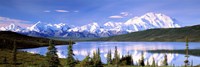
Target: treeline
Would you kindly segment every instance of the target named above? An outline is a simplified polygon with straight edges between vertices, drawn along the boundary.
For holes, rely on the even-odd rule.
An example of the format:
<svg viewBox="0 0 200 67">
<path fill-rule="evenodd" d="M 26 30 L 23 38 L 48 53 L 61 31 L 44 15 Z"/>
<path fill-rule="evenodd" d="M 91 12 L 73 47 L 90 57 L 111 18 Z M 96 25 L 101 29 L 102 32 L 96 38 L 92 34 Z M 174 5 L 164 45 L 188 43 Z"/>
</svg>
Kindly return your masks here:
<svg viewBox="0 0 200 67">
<path fill-rule="evenodd" d="M 107 56 L 107 64 L 103 64 L 103 61 L 102 63 L 100 55 L 100 51 L 99 47 L 98 49 L 95 53 L 94 51 L 92 57 L 89 56 L 89 53 L 82 61 L 76 60 L 74 59 L 74 55 L 75 56 L 73 52 L 72 45 L 71 43 L 68 47 L 68 53 L 66 59 L 66 63 L 65 65 L 61 65 L 59 60 L 58 59 L 58 55 L 56 53 L 57 51 L 54 45 L 50 43 L 52 42 L 50 41 L 48 49 L 48 52 L 46 54 L 48 64 L 45 64 L 49 67 L 57 67 L 61 66 L 72 67 L 95 67 L 112 66 L 118 67 L 121 66 L 143 66 L 156 67 L 159 65 L 155 62 L 154 58 L 152 63 L 147 62 L 147 64 L 145 64 L 145 60 L 142 52 L 141 58 L 142 59 L 138 60 L 137 64 L 134 64 L 133 58 L 134 59 L 131 55 L 132 54 L 125 55 L 120 58 L 120 55 L 117 50 L 117 47 L 115 47 L 114 55 L 112 58 L 112 54 L 111 50 L 108 51 Z M 168 66 L 167 59 L 167 55 L 165 55 L 163 62 L 163 66 Z"/>
<path fill-rule="evenodd" d="M 138 60 L 137 61 L 139 62 L 135 62 L 137 64 L 134 64 L 134 58 L 135 57 L 130 56 L 132 55 L 128 53 L 128 55 L 123 56 L 123 54 L 121 58 L 120 59 L 120 55 L 117 50 L 117 47 L 115 46 L 114 56 L 112 58 L 112 54 L 111 50 L 108 51 L 107 56 L 107 63 L 105 64 L 102 63 L 100 55 L 100 51 L 99 47 L 98 49 L 95 53 L 94 51 L 92 57 L 89 56 L 89 53 L 82 61 L 76 60 L 75 60 L 73 56 L 74 56 L 73 50 L 72 47 L 72 43 L 70 43 L 70 45 L 68 47 L 68 52 L 66 60 L 67 61 L 65 66 L 70 67 L 76 67 L 74 66 L 81 67 L 98 67 L 109 66 L 113 67 L 114 65 L 114 67 L 125 66 L 140 66 L 145 67 L 143 66 L 152 67 L 158 67 L 158 63 L 156 63 L 154 57 L 153 57 L 152 61 L 153 59 L 152 63 L 149 63 L 148 59 L 145 65 L 144 53 L 142 51 L 141 56 L 142 57 Z M 54 59 L 58 59 L 58 57 L 56 53 L 57 52 L 55 47 L 50 42 L 50 46 L 49 46 L 47 54 L 48 59 L 47 61 L 50 63 L 48 63 L 49 67 L 56 67 L 60 66 L 59 61 L 59 60 L 54 61 L 56 60 Z M 189 48 L 188 39 L 186 36 L 186 50 L 185 48 L 186 54 L 186 60 L 182 62 L 186 63 L 185 64 L 185 67 L 188 67 L 189 65 L 188 57 L 189 57 L 188 53 L 190 52 L 188 52 Z M 168 66 L 168 61 L 167 63 L 168 59 L 166 54 L 165 54 L 163 59 L 164 59 L 161 66 L 165 66 L 164 67 Z M 190 63 L 191 67 L 193 67 L 193 62 L 191 61 Z M 51 56 L 52 57 L 48 57 L 50 54 Z M 174 66 L 173 64 L 172 66 Z"/>
</svg>

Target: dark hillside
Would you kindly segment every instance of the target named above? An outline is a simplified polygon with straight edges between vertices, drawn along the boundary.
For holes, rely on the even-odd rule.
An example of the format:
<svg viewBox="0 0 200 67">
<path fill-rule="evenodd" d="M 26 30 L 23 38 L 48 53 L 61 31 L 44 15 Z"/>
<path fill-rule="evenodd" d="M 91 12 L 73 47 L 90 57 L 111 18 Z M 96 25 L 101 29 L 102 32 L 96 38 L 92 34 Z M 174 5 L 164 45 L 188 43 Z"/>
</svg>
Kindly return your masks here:
<svg viewBox="0 0 200 67">
<path fill-rule="evenodd" d="M 6 48 L 11 49 L 13 46 L 14 39 L 16 42 L 17 48 L 32 48 L 36 47 L 47 46 L 50 39 L 45 38 L 33 37 L 24 35 L 9 31 L 0 31 L 0 48 Z M 70 42 L 64 41 L 53 40 L 53 43 L 57 45 L 66 44 L 67 44 Z"/>
<path fill-rule="evenodd" d="M 194 25 L 196 26 L 191 26 L 179 28 L 168 28 L 152 29 L 137 32 L 133 32 L 128 34 L 126 34 L 115 36 L 102 38 L 96 39 L 93 40 L 96 41 L 185 41 L 185 37 L 188 36 L 190 41 L 196 42 L 200 42 L 200 25 Z"/>
</svg>

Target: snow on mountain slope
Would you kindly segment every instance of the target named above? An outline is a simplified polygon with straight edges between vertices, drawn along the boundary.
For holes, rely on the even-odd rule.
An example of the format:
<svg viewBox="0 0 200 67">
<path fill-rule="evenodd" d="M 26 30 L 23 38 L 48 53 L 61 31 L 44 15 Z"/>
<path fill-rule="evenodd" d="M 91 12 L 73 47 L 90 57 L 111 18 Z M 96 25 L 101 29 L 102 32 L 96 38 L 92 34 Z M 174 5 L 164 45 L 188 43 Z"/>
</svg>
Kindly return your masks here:
<svg viewBox="0 0 200 67">
<path fill-rule="evenodd" d="M 40 22 L 38 22 L 33 25 L 29 27 L 27 27 L 25 35 L 26 34 L 30 36 L 40 36 L 43 37 L 41 36 L 50 37 L 61 37 L 65 35 L 67 31 L 68 30 L 72 27 L 68 25 L 63 23 L 55 24 L 45 23 L 38 21 Z M 22 34 L 24 34 L 23 32 Z"/>
<path fill-rule="evenodd" d="M 122 31 L 123 29 L 123 23 L 121 22 L 114 22 L 116 23 L 110 22 L 108 22 L 104 24 L 104 28 L 108 29 L 109 30 Z"/>
<path fill-rule="evenodd" d="M 40 21 L 31 26 L 26 28 L 22 28 L 13 24 L 10 25 L 6 27 L 0 27 L 0 30 L 8 30 L 17 32 L 28 35 L 33 36 L 50 37 L 74 37 L 81 38 L 100 37 L 105 37 L 122 34 L 126 34 L 127 33 L 139 31 L 148 29 L 159 28 L 170 28 L 181 27 L 175 19 L 163 14 L 159 13 L 154 13 L 150 12 L 138 17 L 134 17 L 130 19 L 125 22 L 108 22 L 104 24 L 101 25 L 95 22 L 81 26 L 74 27 L 63 23 L 55 24 L 49 24 L 41 22 Z"/>
<path fill-rule="evenodd" d="M 40 26 L 38 25 L 42 23 L 40 21 L 30 27 L 27 27 L 27 30 L 32 31 L 40 32 L 40 30 L 44 29 L 42 27 L 44 26 L 40 25 Z"/>
<path fill-rule="evenodd" d="M 0 30 L 5 31 L 10 31 L 19 32 L 23 30 L 25 30 L 19 26 L 12 23 L 8 26 L 2 27 L 0 27 Z"/>
<path fill-rule="evenodd" d="M 98 36 L 103 37 L 116 35 L 128 33 L 138 31 L 149 29 L 158 28 L 171 28 L 180 27 L 180 25 L 178 25 L 176 20 L 175 19 L 160 13 L 155 13 L 149 12 L 151 13 L 146 13 L 146 14 L 139 17 L 135 17 L 130 19 L 123 23 L 124 22 L 108 22 L 102 25 L 100 25 L 96 23 L 94 23 L 86 25 L 79 27 L 77 27 L 70 29 L 76 32 L 81 32 L 86 31 L 92 33 L 93 33 Z"/>
<path fill-rule="evenodd" d="M 146 13 L 146 14 L 140 17 L 135 17 L 131 19 L 130 19 L 124 23 L 128 28 L 129 31 L 131 32 L 143 30 L 155 28 L 169 28 L 180 27 L 180 25 L 178 25 L 176 21 L 172 18 L 163 14 L 157 13 L 159 14 L 153 13 Z"/>
<path fill-rule="evenodd" d="M 86 31 L 89 32 L 94 33 L 101 27 L 97 24 L 99 23 L 94 23 L 96 22 L 89 24 L 81 26 L 82 27 L 76 27 L 69 30 L 69 31 L 80 32 Z"/>
</svg>

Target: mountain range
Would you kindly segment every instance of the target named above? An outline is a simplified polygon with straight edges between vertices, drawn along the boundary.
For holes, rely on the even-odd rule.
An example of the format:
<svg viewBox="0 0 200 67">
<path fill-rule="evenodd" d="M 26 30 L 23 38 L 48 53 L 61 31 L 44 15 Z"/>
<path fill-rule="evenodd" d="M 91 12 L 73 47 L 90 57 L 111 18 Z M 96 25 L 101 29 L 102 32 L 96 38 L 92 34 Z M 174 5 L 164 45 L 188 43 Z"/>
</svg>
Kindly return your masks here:
<svg viewBox="0 0 200 67">
<path fill-rule="evenodd" d="M 1 32 L 2 31 L 11 31 L 30 36 L 43 37 L 55 37 L 80 38 L 92 38 L 107 37 L 117 35 L 125 34 L 133 32 L 145 30 L 149 29 L 162 28 L 175 28 L 180 27 L 179 22 L 175 19 L 164 14 L 158 13 L 154 13 L 150 12 L 138 17 L 134 17 L 124 22 L 108 22 L 104 24 L 99 24 L 95 22 L 81 26 L 74 26 L 63 23 L 53 24 L 40 22 L 40 21 L 36 23 L 29 27 L 24 28 L 16 25 L 12 23 L 12 24 L 8 25 L 10 26 L 0 27 Z"/>
</svg>

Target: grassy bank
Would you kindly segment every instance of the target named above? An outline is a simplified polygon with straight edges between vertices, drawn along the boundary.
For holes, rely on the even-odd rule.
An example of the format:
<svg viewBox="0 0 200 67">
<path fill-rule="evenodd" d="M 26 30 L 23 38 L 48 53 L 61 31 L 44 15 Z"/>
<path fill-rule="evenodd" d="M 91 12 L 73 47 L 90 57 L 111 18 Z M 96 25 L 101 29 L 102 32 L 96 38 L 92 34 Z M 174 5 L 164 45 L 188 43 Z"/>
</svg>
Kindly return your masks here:
<svg viewBox="0 0 200 67">
<path fill-rule="evenodd" d="M 21 67 L 26 66 L 38 66 L 42 64 L 43 63 L 45 63 L 42 61 L 45 61 L 45 57 L 37 54 L 33 54 L 25 52 L 17 52 L 17 66 Z M 12 60 L 12 50 L 2 49 L 0 51 L 1 55 L 0 53 L 0 67 L 4 67 L 5 66 L 10 67 L 15 66 L 11 63 L 13 63 Z M 6 57 L 7 63 L 5 64 L 3 64 L 3 62 L 5 59 Z"/>
<path fill-rule="evenodd" d="M 47 65 L 46 58 L 47 57 L 38 54 L 34 54 L 26 52 L 18 51 L 17 54 L 17 67 L 29 67 L 27 66 L 31 67 L 29 66 L 37 67 L 46 66 Z M 0 67 L 14 67 L 14 65 L 12 61 L 12 50 L 2 49 L 0 51 L 1 55 L 0 53 Z M 66 60 L 61 58 L 59 59 L 61 63 L 61 67 L 64 65 Z M 3 64 L 3 60 L 4 62 L 5 56 L 7 60 L 7 63 L 5 64 Z"/>
<path fill-rule="evenodd" d="M 33 37 L 24 35 L 9 31 L 0 31 L 0 67 L 14 67 L 14 65 L 12 61 L 13 59 L 13 54 L 12 49 L 13 51 L 14 43 L 15 43 L 17 49 L 34 48 L 45 46 L 49 46 L 49 43 L 50 39 L 46 38 L 37 37 Z M 27 52 L 17 51 L 17 56 L 16 54 L 17 60 L 17 67 L 29 67 L 27 66 L 42 67 L 40 66 L 46 67 L 46 57 L 38 54 L 32 54 Z M 68 44 L 71 42 L 67 41 L 53 40 L 52 39 L 52 43 L 58 45 Z M 61 65 L 64 65 L 64 59 L 58 59 L 61 61 Z M 76 42 L 72 42 L 70 43 L 74 43 Z M 7 63 L 4 63 L 5 62 Z"/>
</svg>

